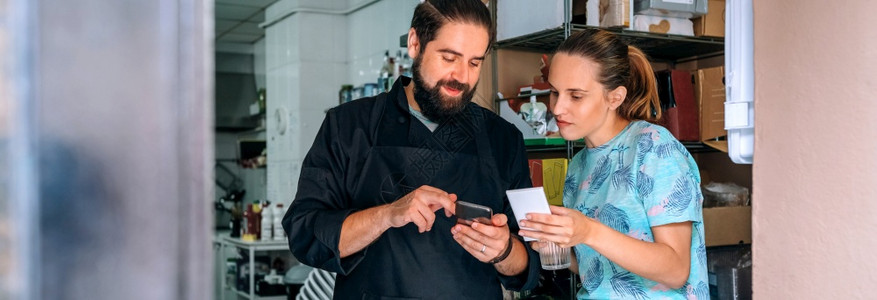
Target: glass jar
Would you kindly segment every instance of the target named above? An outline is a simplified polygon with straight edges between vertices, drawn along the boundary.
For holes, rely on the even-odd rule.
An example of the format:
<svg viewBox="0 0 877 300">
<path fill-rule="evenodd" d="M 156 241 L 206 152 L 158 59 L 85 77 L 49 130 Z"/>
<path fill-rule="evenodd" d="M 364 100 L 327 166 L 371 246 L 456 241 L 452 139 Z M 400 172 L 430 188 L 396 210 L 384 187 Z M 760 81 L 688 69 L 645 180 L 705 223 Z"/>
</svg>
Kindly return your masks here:
<svg viewBox="0 0 877 300">
<path fill-rule="evenodd" d="M 341 86 L 341 88 L 339 92 L 339 104 L 341 104 L 352 101 L 353 99 L 352 91 L 354 86 L 347 84 Z"/>
<path fill-rule="evenodd" d="M 360 87 L 356 87 L 352 89 L 351 96 L 352 96 L 351 99 L 354 100 L 362 98 L 364 96 L 363 91 L 364 93 L 364 89 L 361 85 Z"/>
</svg>

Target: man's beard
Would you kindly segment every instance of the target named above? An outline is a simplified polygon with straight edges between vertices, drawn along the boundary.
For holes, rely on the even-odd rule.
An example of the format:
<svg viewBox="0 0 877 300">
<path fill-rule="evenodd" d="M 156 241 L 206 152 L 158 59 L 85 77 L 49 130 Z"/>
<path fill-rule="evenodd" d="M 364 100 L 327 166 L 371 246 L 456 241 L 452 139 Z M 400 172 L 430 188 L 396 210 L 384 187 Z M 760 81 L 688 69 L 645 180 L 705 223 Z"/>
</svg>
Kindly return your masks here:
<svg viewBox="0 0 877 300">
<path fill-rule="evenodd" d="M 412 69 L 414 88 L 414 100 L 419 105 L 421 113 L 432 122 L 440 123 L 458 114 L 463 111 L 474 95 L 475 89 L 466 84 L 453 80 L 440 80 L 433 87 L 428 88 L 422 80 L 423 77 L 420 68 L 422 56 L 418 56 L 413 62 Z M 460 97 L 447 97 L 440 92 L 441 86 L 446 86 L 453 89 L 461 91 Z"/>
</svg>

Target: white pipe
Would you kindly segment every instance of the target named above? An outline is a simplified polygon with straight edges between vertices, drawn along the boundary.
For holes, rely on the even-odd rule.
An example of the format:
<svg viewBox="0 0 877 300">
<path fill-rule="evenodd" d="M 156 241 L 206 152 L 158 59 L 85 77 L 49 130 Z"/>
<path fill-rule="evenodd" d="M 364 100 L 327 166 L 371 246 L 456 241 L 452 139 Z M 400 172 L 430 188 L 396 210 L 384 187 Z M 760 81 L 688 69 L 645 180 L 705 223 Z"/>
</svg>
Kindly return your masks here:
<svg viewBox="0 0 877 300">
<path fill-rule="evenodd" d="M 301 12 L 324 14 L 335 15 L 347 15 L 357 11 L 381 0 L 368 0 L 346 10 L 330 10 L 310 8 L 301 8 L 301 7 L 292 9 L 282 14 L 281 16 L 269 21 L 267 21 L 258 25 L 260 28 L 264 29 L 294 14 Z"/>
<path fill-rule="evenodd" d="M 754 76 L 753 45 L 753 15 L 752 0 L 726 1 L 726 17 L 727 23 L 725 29 L 725 77 L 726 91 L 725 114 L 725 128 L 728 132 L 729 157 L 737 164 L 752 164 L 754 153 Z"/>
</svg>

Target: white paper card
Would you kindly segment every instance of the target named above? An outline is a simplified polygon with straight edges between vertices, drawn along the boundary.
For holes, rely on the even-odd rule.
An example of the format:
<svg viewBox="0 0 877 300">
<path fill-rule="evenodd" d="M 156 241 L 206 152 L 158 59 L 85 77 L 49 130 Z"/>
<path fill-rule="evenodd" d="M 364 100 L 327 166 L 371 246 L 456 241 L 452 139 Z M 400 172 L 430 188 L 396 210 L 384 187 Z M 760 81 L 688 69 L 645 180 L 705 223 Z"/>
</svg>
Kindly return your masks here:
<svg viewBox="0 0 877 300">
<path fill-rule="evenodd" d="M 517 222 L 520 223 L 520 221 L 525 220 L 528 213 L 534 213 L 551 214 L 548 202 L 542 187 L 535 187 L 531 188 L 519 189 L 505 191 L 508 197 L 514 213 Z M 524 241 L 535 241 L 536 239 L 524 237 Z M 521 228 L 530 230 L 531 229 L 530 228 Z"/>
</svg>

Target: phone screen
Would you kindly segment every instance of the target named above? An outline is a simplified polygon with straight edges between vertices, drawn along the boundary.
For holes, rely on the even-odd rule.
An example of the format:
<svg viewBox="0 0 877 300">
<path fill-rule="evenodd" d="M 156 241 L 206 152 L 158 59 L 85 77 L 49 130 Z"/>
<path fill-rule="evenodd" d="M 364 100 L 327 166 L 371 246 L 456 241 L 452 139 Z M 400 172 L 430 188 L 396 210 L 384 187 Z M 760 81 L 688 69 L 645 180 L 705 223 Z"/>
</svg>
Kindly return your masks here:
<svg viewBox="0 0 877 300">
<path fill-rule="evenodd" d="M 457 222 L 470 225 L 474 222 L 479 222 L 485 224 L 491 224 L 492 209 L 489 207 L 468 202 L 458 200 L 455 207 L 457 219 Z"/>
</svg>

